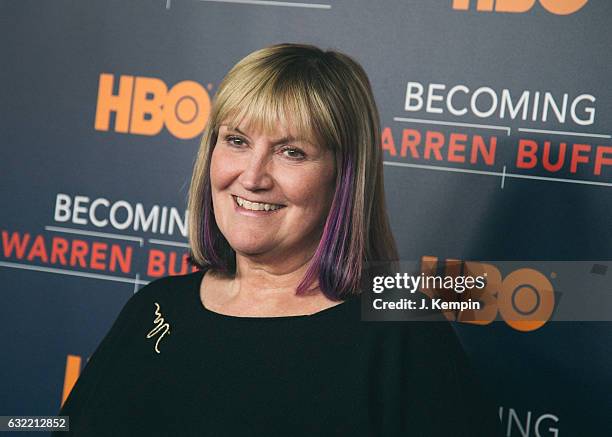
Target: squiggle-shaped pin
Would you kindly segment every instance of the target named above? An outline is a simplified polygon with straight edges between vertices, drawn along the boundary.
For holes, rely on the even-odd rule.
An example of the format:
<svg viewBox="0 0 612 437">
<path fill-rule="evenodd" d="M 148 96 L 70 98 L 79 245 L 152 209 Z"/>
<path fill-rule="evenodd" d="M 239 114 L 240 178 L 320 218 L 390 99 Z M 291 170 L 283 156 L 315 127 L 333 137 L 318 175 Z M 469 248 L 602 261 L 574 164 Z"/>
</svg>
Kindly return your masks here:
<svg viewBox="0 0 612 437">
<path fill-rule="evenodd" d="M 160 312 L 160 308 L 159 303 L 155 302 L 156 307 L 155 313 L 156 317 L 153 322 L 157 325 L 147 334 L 146 338 L 150 338 L 156 335 L 157 333 L 162 332 L 162 333 L 157 340 L 155 344 L 155 351 L 159 354 L 158 344 L 165 334 L 170 334 L 170 326 L 167 322 L 165 323 L 161 313 Z"/>
</svg>

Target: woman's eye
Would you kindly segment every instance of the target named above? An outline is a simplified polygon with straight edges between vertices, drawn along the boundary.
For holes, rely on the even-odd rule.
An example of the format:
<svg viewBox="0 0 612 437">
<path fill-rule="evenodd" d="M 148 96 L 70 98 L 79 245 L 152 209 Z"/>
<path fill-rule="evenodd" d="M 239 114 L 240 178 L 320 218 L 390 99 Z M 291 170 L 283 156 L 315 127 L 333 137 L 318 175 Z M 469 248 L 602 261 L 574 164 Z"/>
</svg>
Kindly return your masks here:
<svg viewBox="0 0 612 437">
<path fill-rule="evenodd" d="M 292 147 L 284 147 L 282 150 L 283 155 L 288 158 L 294 160 L 301 160 L 305 158 L 305 154 L 299 149 Z"/>
<path fill-rule="evenodd" d="M 235 136 L 227 136 L 225 139 L 225 141 L 231 145 L 236 146 L 240 146 L 244 145 L 244 141 L 240 138 Z"/>
</svg>

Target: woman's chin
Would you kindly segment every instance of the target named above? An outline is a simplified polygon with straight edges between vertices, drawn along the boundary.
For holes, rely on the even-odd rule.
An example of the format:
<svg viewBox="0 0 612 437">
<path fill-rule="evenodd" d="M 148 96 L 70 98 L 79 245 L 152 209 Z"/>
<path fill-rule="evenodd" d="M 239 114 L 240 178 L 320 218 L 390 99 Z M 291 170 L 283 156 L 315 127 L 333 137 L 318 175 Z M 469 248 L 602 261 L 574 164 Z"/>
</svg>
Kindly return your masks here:
<svg viewBox="0 0 612 437">
<path fill-rule="evenodd" d="M 269 243 L 248 241 L 250 242 L 230 242 L 231 247 L 238 253 L 244 256 L 256 256 L 264 254 L 273 251 L 274 245 Z"/>
</svg>

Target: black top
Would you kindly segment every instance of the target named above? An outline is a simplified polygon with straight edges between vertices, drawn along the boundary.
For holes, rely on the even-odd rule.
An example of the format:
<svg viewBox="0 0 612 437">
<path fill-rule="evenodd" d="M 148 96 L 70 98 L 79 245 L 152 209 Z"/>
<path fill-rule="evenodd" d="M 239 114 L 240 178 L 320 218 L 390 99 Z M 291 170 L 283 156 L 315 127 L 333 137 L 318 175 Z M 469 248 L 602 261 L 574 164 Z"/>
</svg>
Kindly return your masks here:
<svg viewBox="0 0 612 437">
<path fill-rule="evenodd" d="M 206 309 L 201 302 L 199 292 L 203 271 L 185 275 L 161 278 L 150 283 L 128 300 L 111 329 L 88 362 L 59 414 L 70 416 L 70 433 L 58 432 L 52 435 L 107 436 L 163 435 L 168 436 L 310 436 L 454 436 L 487 437 L 499 435 L 495 404 L 485 401 L 450 324 L 439 322 L 361 322 L 360 317 L 360 298 L 355 298 L 312 315 L 258 318 L 223 315 Z"/>
</svg>

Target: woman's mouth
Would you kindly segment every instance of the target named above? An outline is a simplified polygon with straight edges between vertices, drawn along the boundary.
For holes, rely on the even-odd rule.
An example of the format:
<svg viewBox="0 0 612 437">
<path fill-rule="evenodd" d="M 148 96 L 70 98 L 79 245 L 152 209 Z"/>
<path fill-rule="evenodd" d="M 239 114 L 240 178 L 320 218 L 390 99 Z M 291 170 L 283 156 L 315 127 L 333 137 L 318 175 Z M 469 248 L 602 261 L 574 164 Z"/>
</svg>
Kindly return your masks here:
<svg viewBox="0 0 612 437">
<path fill-rule="evenodd" d="M 285 205 L 269 203 L 257 202 L 247 200 L 238 196 L 232 195 L 234 201 L 239 207 L 249 211 L 262 211 L 266 212 L 269 211 L 275 211 L 285 207 Z"/>
</svg>

